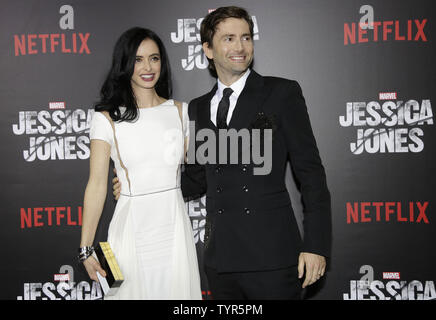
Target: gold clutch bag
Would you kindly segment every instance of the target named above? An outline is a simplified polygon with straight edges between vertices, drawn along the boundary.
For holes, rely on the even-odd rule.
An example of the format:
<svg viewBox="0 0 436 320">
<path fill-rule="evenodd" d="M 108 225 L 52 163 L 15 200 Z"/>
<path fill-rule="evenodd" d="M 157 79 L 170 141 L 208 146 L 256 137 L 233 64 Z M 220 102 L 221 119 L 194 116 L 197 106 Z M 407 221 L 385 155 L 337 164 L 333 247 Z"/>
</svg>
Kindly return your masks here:
<svg viewBox="0 0 436 320">
<path fill-rule="evenodd" d="M 108 242 L 99 242 L 98 246 L 95 249 L 95 253 L 98 259 L 101 266 L 106 272 L 106 277 L 101 276 L 97 271 L 98 278 L 103 291 L 105 296 L 110 296 L 115 294 L 118 290 L 124 280 L 122 273 L 116 260 L 113 252 Z"/>
</svg>

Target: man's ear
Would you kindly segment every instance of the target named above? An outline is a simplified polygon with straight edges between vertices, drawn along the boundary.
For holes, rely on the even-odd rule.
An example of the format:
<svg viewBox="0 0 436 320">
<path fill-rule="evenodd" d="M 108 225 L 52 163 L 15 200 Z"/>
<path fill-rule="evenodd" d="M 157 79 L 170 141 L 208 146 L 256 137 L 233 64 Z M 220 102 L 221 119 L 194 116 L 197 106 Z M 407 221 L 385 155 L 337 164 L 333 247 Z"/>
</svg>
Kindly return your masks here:
<svg viewBox="0 0 436 320">
<path fill-rule="evenodd" d="M 213 50 L 209 47 L 209 43 L 208 42 L 204 42 L 202 45 L 203 50 L 207 58 L 211 59 L 212 61 L 213 57 Z"/>
</svg>

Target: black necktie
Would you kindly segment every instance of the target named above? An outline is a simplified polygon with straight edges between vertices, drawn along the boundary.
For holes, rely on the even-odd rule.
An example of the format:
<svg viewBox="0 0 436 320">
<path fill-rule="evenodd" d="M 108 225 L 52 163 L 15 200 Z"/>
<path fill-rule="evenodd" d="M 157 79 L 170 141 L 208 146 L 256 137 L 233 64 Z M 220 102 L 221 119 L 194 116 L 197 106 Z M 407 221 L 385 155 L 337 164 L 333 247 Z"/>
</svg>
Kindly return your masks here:
<svg viewBox="0 0 436 320">
<path fill-rule="evenodd" d="M 218 106 L 216 122 L 217 122 L 217 126 L 220 130 L 221 129 L 227 128 L 227 116 L 229 108 L 230 102 L 229 103 L 229 98 L 233 91 L 231 88 L 225 88 L 223 91 L 223 96 Z"/>
</svg>

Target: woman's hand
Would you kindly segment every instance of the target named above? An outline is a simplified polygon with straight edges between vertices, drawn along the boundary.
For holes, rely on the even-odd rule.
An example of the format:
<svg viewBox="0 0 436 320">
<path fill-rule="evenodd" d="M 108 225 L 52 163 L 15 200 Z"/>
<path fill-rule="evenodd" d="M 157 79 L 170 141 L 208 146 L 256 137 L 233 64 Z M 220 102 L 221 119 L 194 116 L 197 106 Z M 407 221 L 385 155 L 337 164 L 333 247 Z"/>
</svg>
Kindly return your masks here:
<svg viewBox="0 0 436 320">
<path fill-rule="evenodd" d="M 87 271 L 90 278 L 91 279 L 98 282 L 97 272 L 99 272 L 101 276 L 106 277 L 106 273 L 105 272 L 102 268 L 99 262 L 92 256 L 91 256 L 82 262 L 85 267 L 86 271 Z"/>
</svg>

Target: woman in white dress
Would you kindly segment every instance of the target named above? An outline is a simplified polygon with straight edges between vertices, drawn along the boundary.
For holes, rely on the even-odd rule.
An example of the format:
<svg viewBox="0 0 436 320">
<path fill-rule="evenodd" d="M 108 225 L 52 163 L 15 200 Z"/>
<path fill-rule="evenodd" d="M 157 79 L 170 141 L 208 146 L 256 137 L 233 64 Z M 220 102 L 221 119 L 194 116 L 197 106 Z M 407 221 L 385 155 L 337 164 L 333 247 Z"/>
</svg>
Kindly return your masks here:
<svg viewBox="0 0 436 320">
<path fill-rule="evenodd" d="M 125 279 L 115 295 L 104 299 L 201 299 L 200 279 L 196 251 L 192 229 L 180 188 L 180 166 L 184 159 L 189 131 L 188 124 L 187 104 L 172 101 L 169 63 L 163 43 L 155 33 L 148 29 L 132 28 L 123 33 L 115 45 L 111 69 L 101 90 L 101 101 L 96 105 L 90 131 L 91 147 L 89 178 L 84 197 L 84 208 L 79 258 L 83 263 L 91 279 L 98 281 L 96 272 L 106 275 L 92 253 L 95 234 L 106 198 L 110 158 L 112 159 L 119 179 L 122 184 L 121 194 L 108 230 L 108 240 Z"/>
</svg>

